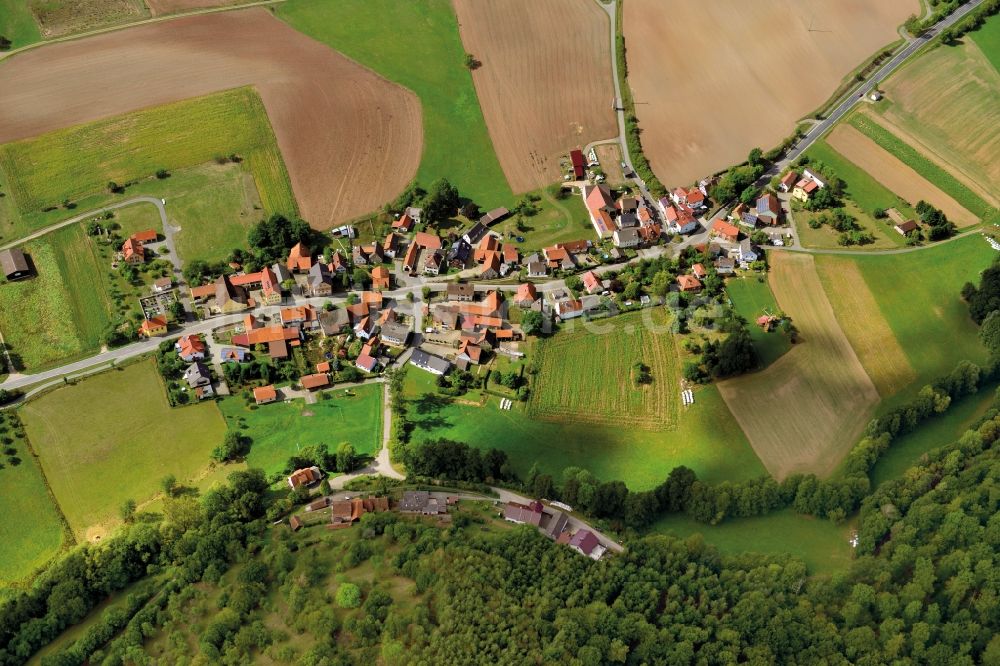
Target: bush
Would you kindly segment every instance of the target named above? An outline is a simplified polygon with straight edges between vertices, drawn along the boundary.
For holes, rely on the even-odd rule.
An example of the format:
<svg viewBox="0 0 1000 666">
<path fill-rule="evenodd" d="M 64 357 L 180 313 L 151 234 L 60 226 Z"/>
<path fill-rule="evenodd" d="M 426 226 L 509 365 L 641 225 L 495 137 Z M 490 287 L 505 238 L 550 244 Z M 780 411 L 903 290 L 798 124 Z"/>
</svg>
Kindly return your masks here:
<svg viewBox="0 0 1000 666">
<path fill-rule="evenodd" d="M 352 609 L 360 607 L 361 603 L 361 593 L 360 589 L 356 584 L 350 583 L 342 583 L 339 587 L 336 594 L 336 602 L 339 607 L 345 609 Z"/>
</svg>

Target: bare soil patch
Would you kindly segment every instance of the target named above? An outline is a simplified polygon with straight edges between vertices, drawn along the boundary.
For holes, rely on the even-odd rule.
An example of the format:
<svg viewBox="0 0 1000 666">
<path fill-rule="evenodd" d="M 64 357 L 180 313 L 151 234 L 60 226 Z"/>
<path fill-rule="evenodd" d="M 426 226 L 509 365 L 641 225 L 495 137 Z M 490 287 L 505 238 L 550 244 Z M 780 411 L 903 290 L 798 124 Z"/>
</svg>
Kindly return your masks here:
<svg viewBox="0 0 1000 666">
<path fill-rule="evenodd" d="M 827 143 L 849 160 L 862 169 L 887 188 L 911 204 L 924 200 L 939 208 L 959 227 L 963 227 L 977 224 L 979 220 L 975 215 L 963 207 L 953 198 L 852 126 L 845 124 L 838 124 L 826 138 Z"/>
<path fill-rule="evenodd" d="M 60 128 L 243 85 L 255 85 L 263 101 L 283 155 L 301 213 L 316 228 L 325 229 L 370 211 L 402 191 L 417 169 L 422 147 L 420 107 L 416 96 L 290 28 L 261 8 L 188 17 L 49 46 L 17 55 L 0 65 L 0 90 L 4 90 L 4 103 L 0 108 L 0 143 L 31 137 Z"/>
<path fill-rule="evenodd" d="M 718 0 L 711 2 L 664 2 L 660 0 L 630 0 L 624 4 L 624 23 L 630 84 L 634 93 L 644 149 L 657 176 L 667 185 L 685 184 L 741 161 L 752 147 L 772 148 L 793 131 L 797 121 L 823 104 L 847 74 L 884 46 L 898 39 L 897 28 L 910 14 L 921 12 L 919 0 L 844 0 L 836 3 L 823 0 L 773 0 L 769 2 Z"/>
<path fill-rule="evenodd" d="M 608 18 L 592 1 L 567 2 L 562 0 L 454 0 L 462 41 L 466 50 L 482 63 L 472 74 L 479 99 L 500 164 L 514 192 L 533 190 L 560 179 L 559 158 L 573 148 L 580 147 L 593 140 L 609 138 L 618 133 L 612 105 L 613 94 Z"/>
<path fill-rule="evenodd" d="M 605 174 L 607 184 L 613 187 L 623 184 L 625 180 L 621 164 L 621 150 L 617 143 L 611 144 L 603 144 L 595 147 L 595 151 L 601 168 Z"/>
<path fill-rule="evenodd" d="M 777 252 L 773 255 L 769 281 L 779 306 L 791 316 L 800 332 L 800 342 L 765 370 L 719 383 L 720 392 L 768 471 L 778 480 L 797 472 L 825 475 L 833 471 L 859 437 L 879 398 L 878 392 L 839 325 L 821 284 L 811 255 Z"/>
</svg>

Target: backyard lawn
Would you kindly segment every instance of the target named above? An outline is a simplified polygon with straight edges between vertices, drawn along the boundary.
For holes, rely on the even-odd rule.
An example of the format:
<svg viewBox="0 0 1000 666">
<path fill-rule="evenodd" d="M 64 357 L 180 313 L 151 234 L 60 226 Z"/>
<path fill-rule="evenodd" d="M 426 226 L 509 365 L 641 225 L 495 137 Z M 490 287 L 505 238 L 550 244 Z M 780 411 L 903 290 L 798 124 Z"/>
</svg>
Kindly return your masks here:
<svg viewBox="0 0 1000 666">
<path fill-rule="evenodd" d="M 715 547 L 722 553 L 731 554 L 750 552 L 772 555 L 789 554 L 804 561 L 810 574 L 826 574 L 845 569 L 852 560 L 852 549 L 849 542 L 852 527 L 834 524 L 833 522 L 795 513 L 788 508 L 764 516 L 729 520 L 714 526 L 697 522 L 681 514 L 667 515 L 652 525 L 650 532 L 669 534 L 681 538 L 701 533 L 705 542 Z"/>
<path fill-rule="evenodd" d="M 249 466 L 263 469 L 269 474 L 282 471 L 287 461 L 298 449 L 325 443 L 333 451 L 344 441 L 350 442 L 360 454 L 375 455 L 380 447 L 382 439 L 382 385 L 375 384 L 330 392 L 329 399 L 306 405 L 301 399 L 264 405 L 254 410 L 248 409 L 240 397 L 226 398 L 218 404 L 230 428 L 245 425 L 253 443 L 246 461 Z"/>
<path fill-rule="evenodd" d="M 535 462 L 541 471 L 557 477 L 565 467 L 574 466 L 586 468 L 601 480 L 623 480 L 633 490 L 649 489 L 657 485 L 678 465 L 687 465 L 701 478 L 713 483 L 725 480 L 742 480 L 763 476 L 767 473 L 714 386 L 707 386 L 695 391 L 695 405 L 681 409 L 676 427 L 671 429 L 647 430 L 631 427 L 626 423 L 615 425 L 595 425 L 570 419 L 561 422 L 536 420 L 526 415 L 523 403 L 515 402 L 511 410 L 499 410 L 499 399 L 490 396 L 482 407 L 469 403 L 473 398 L 470 394 L 451 402 L 441 396 L 412 405 L 408 416 L 415 424 L 414 441 L 444 438 L 465 442 L 482 449 L 497 448 L 507 452 L 516 471 L 524 477 Z M 410 365 L 405 378 L 405 393 L 412 402 L 434 388 L 434 377 Z"/>
<path fill-rule="evenodd" d="M 0 458 L 0 487 L 3 491 L 0 495 L 0 513 L 5 517 L 0 523 L 0 587 L 23 578 L 50 559 L 60 548 L 63 542 L 63 527 L 57 508 L 48 493 L 38 463 L 28 450 L 26 442 L 13 433 L 13 428 L 5 418 L 5 413 L 0 411 L 0 432 L 14 440 L 10 446 L 16 449 L 15 456 L 21 461 L 15 466 L 8 455 Z"/>
<path fill-rule="evenodd" d="M 163 384 L 152 361 L 143 361 L 122 368 L 106 372 L 57 389 L 25 404 L 20 410 L 26 430 L 55 496 L 75 534 L 82 539 L 104 536 L 119 520 L 119 508 L 128 499 L 133 499 L 141 506 L 159 492 L 161 479 L 172 473 L 181 484 L 193 484 L 208 467 L 212 449 L 223 441 L 226 424 L 213 401 L 175 409 L 169 406 Z"/>
<path fill-rule="evenodd" d="M 726 283 L 726 290 L 737 313 L 749 322 L 749 330 L 762 367 L 766 367 L 789 350 L 791 346 L 788 336 L 777 330 L 767 332 L 756 324 L 756 319 L 764 313 L 775 315 L 780 311 L 765 277 L 760 279 L 755 274 L 729 279 Z"/>
<path fill-rule="evenodd" d="M 176 170 L 209 162 L 220 156 L 236 153 L 243 158 L 242 164 L 254 176 L 264 211 L 294 213 L 297 205 L 265 111 L 258 95 L 250 88 L 240 88 L 200 98 L 155 107 L 45 134 L 39 137 L 0 146 L 0 179 L 16 205 L 7 207 L 0 228 L 5 237 L 15 238 L 72 215 L 68 210 L 58 208 L 43 215 L 42 209 L 60 205 L 66 198 L 75 203 L 77 210 L 85 211 L 113 200 L 106 190 L 109 180 L 122 184 L 151 177 L 158 169 Z M 118 199 L 136 195 L 135 188 L 129 188 Z"/>
<path fill-rule="evenodd" d="M 512 193 L 494 152 L 470 73 L 465 64 L 465 51 L 459 36 L 457 20 L 448 0 L 413 0 L 406 2 L 391 0 L 291 0 L 277 7 L 277 15 L 298 30 L 334 48 L 389 79 L 414 91 L 421 98 L 425 144 L 416 179 L 425 187 L 438 178 L 446 178 L 456 185 L 462 195 L 473 200 L 485 209 L 512 203 Z"/>
</svg>

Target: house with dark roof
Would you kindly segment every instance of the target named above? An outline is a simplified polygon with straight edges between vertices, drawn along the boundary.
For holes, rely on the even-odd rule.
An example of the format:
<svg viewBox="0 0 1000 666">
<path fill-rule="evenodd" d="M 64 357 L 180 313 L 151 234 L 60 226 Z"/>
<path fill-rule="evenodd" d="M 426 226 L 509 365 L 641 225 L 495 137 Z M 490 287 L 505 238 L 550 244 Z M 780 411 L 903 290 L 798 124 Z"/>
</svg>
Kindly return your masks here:
<svg viewBox="0 0 1000 666">
<path fill-rule="evenodd" d="M 447 294 L 448 300 L 464 302 L 470 302 L 474 300 L 475 292 L 475 288 L 474 284 L 470 283 L 450 282 L 447 287 Z"/>
<path fill-rule="evenodd" d="M 757 199 L 755 212 L 758 220 L 765 224 L 773 226 L 777 225 L 780 221 L 783 215 L 780 202 L 776 196 L 771 192 L 767 192 Z"/>
<path fill-rule="evenodd" d="M 419 348 L 413 350 L 412 354 L 410 358 L 410 363 L 419 368 L 437 375 L 445 375 L 451 367 L 451 363 L 445 359 L 439 357 L 428 353 Z"/>
<path fill-rule="evenodd" d="M 403 513 L 412 513 L 424 515 L 439 515 L 448 513 L 447 501 L 433 496 L 427 491 L 404 491 L 402 498 L 399 504 L 399 510 Z"/>
<path fill-rule="evenodd" d="M 31 275 L 31 268 L 28 258 L 21 250 L 14 248 L 0 251 L 0 270 L 5 278 L 10 281 L 26 278 Z"/>
<path fill-rule="evenodd" d="M 613 234 L 614 245 L 619 248 L 631 248 L 639 245 L 639 237 L 638 230 L 633 227 L 628 227 L 615 230 Z"/>
<path fill-rule="evenodd" d="M 406 346 L 409 340 L 411 333 L 410 326 L 394 321 L 385 323 L 381 326 L 380 335 L 381 339 L 387 344 L 395 346 Z"/>
<path fill-rule="evenodd" d="M 318 318 L 321 330 L 325 336 L 330 336 L 340 334 L 350 323 L 348 312 L 342 308 L 338 308 L 328 311 L 321 311 Z"/>
<path fill-rule="evenodd" d="M 475 223 L 463 234 L 462 238 L 468 245 L 473 246 L 477 245 L 488 233 L 488 229 L 487 225 L 480 221 Z"/>
<path fill-rule="evenodd" d="M 327 296 L 331 296 L 333 289 L 332 277 L 327 264 L 316 263 L 309 269 L 306 284 L 306 290 L 309 295 L 314 297 Z"/>
<path fill-rule="evenodd" d="M 198 399 L 202 399 L 213 396 L 214 392 L 211 383 L 211 377 L 207 367 L 198 360 L 189 366 L 184 373 L 183 378 L 189 387 L 193 389 Z"/>
<path fill-rule="evenodd" d="M 569 542 L 569 547 L 583 555 L 595 560 L 599 560 L 603 556 L 605 549 L 596 535 L 588 529 L 579 529 L 571 538 Z"/>
<path fill-rule="evenodd" d="M 251 302 L 248 294 L 245 288 L 232 284 L 229 276 L 223 275 L 216 280 L 214 287 L 216 306 L 221 313 L 228 313 L 239 312 L 249 308 Z"/>
</svg>

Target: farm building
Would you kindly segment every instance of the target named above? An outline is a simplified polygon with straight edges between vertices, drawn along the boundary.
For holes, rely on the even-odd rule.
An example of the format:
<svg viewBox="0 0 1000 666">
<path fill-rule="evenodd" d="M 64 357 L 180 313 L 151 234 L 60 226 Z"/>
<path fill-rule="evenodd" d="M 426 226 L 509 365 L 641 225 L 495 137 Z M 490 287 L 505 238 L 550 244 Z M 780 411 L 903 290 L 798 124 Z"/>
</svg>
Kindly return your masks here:
<svg viewBox="0 0 1000 666">
<path fill-rule="evenodd" d="M 314 466 L 296 470 L 286 478 L 290 486 L 293 490 L 303 485 L 307 486 L 322 480 L 322 473 L 318 467 Z"/>
<path fill-rule="evenodd" d="M 583 180 L 585 176 L 585 163 L 583 154 L 581 150 L 575 149 L 570 151 L 570 157 L 572 165 L 573 173 L 575 180 Z"/>
<path fill-rule="evenodd" d="M 10 281 L 15 280 L 22 279 L 31 275 L 31 268 L 27 256 L 20 250 L 16 249 L 0 250 L 0 267 L 5 278 Z"/>
<path fill-rule="evenodd" d="M 914 231 L 918 228 L 918 224 L 913 220 L 908 220 L 903 222 L 895 224 L 893 228 L 898 233 L 904 236 Z"/>
</svg>

